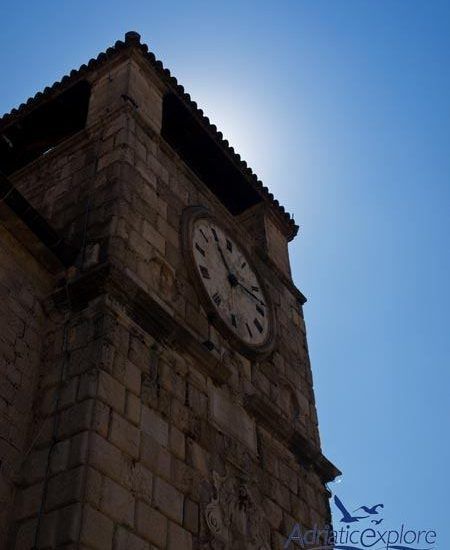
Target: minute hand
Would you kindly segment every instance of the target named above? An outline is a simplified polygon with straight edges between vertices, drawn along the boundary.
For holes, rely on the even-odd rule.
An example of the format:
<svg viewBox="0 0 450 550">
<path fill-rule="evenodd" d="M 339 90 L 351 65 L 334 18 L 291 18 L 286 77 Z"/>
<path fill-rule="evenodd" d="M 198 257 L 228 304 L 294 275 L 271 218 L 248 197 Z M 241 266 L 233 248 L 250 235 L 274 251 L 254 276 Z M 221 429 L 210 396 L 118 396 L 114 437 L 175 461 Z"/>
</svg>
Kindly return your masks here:
<svg viewBox="0 0 450 550">
<path fill-rule="evenodd" d="M 257 296 L 252 292 L 245 287 L 242 283 L 238 282 L 238 285 L 247 293 L 251 296 L 258 302 L 262 305 L 265 306 L 265 303 Z"/>
<path fill-rule="evenodd" d="M 221 258 L 228 272 L 229 273 L 230 273 L 230 269 L 227 262 L 225 258 L 225 256 L 222 250 L 222 249 L 218 243 L 217 246 L 217 247 L 219 251 Z"/>
</svg>

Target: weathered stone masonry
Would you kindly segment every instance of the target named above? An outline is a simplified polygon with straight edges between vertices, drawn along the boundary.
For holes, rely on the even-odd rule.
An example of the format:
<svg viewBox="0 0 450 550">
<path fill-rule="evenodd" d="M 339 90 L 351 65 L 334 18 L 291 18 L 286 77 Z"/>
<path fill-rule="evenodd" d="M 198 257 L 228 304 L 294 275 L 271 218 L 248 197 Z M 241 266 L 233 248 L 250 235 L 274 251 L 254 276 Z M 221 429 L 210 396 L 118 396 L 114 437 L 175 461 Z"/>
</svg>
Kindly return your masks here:
<svg viewBox="0 0 450 550">
<path fill-rule="evenodd" d="M 287 243 L 297 232 L 293 221 L 241 163 L 133 32 L 125 40 L 0 122 L 0 132 L 14 145 L 12 135 L 26 153 L 0 152 L 0 166 L 14 187 L 76 252 L 70 262 L 60 248 L 46 251 L 34 234 L 27 209 L 14 211 L 3 195 L 0 234 L 0 291 L 2 295 L 0 350 L 0 500 L 0 548 L 172 549 L 282 548 L 294 522 L 307 526 L 331 522 L 325 483 L 338 473 L 321 452 L 302 306 L 305 300 L 291 281 Z M 184 265 L 180 241 L 181 214 L 187 206 L 201 204 L 241 234 L 269 289 L 276 308 L 278 335 L 275 351 L 260 361 L 250 360 L 233 348 L 209 322 Z M 54 133 L 37 137 L 36 125 L 42 115 Z M 209 181 L 229 172 L 231 186 L 217 188 Z M 63 126 L 60 113 L 78 112 Z M 187 126 L 180 130 L 175 124 L 185 116 Z M 190 140 L 200 146 L 189 150 Z"/>
</svg>

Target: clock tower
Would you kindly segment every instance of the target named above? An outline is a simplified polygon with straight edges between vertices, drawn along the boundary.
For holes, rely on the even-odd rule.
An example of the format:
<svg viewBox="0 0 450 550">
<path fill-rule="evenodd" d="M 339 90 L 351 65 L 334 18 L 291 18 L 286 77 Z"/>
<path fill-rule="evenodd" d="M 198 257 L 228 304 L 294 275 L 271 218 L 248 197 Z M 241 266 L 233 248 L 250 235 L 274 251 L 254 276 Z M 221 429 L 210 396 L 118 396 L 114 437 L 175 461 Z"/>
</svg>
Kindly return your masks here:
<svg viewBox="0 0 450 550">
<path fill-rule="evenodd" d="M 2 243 L 11 286 L 19 265 L 38 312 L 30 334 L 0 314 L 0 322 L 17 333 L 13 346 L 27 346 L 29 358 L 10 403 L 11 418 L 0 423 L 15 422 L 20 429 L 3 448 L 1 475 L 0 549 L 50 548 L 135 550 L 172 549 L 283 549 L 295 523 L 307 528 L 331 523 L 327 485 L 339 472 L 321 453 L 303 310 L 305 299 L 292 280 L 287 246 L 299 229 L 291 217 L 135 33 L 130 32 L 116 44 L 0 120 L 0 169 L 7 215 L 2 215 Z"/>
</svg>

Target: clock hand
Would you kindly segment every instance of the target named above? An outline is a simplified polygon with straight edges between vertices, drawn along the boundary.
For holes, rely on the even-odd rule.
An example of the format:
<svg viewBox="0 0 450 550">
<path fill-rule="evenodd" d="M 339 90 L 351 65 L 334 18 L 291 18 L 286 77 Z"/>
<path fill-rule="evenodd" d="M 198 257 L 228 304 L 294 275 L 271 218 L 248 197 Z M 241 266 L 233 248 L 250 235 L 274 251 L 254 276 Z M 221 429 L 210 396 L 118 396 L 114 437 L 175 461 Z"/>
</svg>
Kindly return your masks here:
<svg viewBox="0 0 450 550">
<path fill-rule="evenodd" d="M 231 271 L 221 247 L 218 243 L 217 245 L 218 249 L 222 260 L 228 272 L 228 280 L 232 287 L 240 286 L 255 299 L 262 305 L 265 306 L 265 304 L 255 295 L 240 283 L 238 279 L 235 274 Z"/>
<path fill-rule="evenodd" d="M 257 296 L 238 281 L 237 284 L 246 292 L 251 296 L 258 302 L 263 306 L 265 307 L 267 305 L 261 300 L 260 300 L 258 296 Z"/>
<path fill-rule="evenodd" d="M 218 243 L 217 246 L 217 247 L 219 251 L 221 258 L 228 272 L 229 275 L 231 272 L 227 262 L 225 258 L 225 256 L 222 250 L 222 249 Z"/>
</svg>

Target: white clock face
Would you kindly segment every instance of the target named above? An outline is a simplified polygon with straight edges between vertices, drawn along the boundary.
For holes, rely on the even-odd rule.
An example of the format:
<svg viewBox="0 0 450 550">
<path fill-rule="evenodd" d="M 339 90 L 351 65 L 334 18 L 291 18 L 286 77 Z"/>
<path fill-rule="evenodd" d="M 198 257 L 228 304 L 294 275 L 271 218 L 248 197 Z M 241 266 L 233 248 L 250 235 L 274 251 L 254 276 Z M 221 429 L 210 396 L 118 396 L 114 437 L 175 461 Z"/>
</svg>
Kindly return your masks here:
<svg viewBox="0 0 450 550">
<path fill-rule="evenodd" d="M 207 218 L 201 218 L 196 220 L 193 227 L 191 244 L 198 276 L 213 304 L 217 313 L 230 330 L 243 342 L 252 346 L 262 345 L 268 336 L 270 319 L 267 302 L 260 284 L 244 253 L 232 238 L 222 230 L 220 226 Z"/>
</svg>

